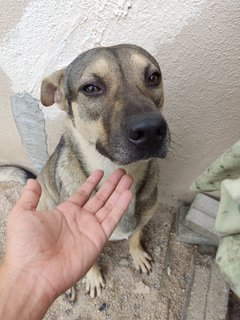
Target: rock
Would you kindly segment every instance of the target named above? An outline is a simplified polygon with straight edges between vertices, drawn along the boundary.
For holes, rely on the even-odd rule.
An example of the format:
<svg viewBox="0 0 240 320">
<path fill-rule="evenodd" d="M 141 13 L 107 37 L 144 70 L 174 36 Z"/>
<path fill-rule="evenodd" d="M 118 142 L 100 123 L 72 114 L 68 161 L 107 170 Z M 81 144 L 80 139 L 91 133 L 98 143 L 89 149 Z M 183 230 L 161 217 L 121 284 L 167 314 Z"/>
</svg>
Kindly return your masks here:
<svg viewBox="0 0 240 320">
<path fill-rule="evenodd" d="M 99 308 L 98 310 L 100 311 L 104 311 L 107 307 L 108 309 L 108 304 L 104 303 L 102 303 Z"/>
<path fill-rule="evenodd" d="M 129 266 L 129 260 L 127 258 L 123 258 L 119 261 L 119 265 L 122 266 Z"/>
<path fill-rule="evenodd" d="M 168 265 L 167 270 L 167 275 L 170 276 L 171 274 L 171 269 Z"/>
<path fill-rule="evenodd" d="M 150 292 L 150 287 L 146 285 L 141 281 L 140 281 L 136 283 L 134 293 L 137 294 L 149 294 Z"/>
</svg>

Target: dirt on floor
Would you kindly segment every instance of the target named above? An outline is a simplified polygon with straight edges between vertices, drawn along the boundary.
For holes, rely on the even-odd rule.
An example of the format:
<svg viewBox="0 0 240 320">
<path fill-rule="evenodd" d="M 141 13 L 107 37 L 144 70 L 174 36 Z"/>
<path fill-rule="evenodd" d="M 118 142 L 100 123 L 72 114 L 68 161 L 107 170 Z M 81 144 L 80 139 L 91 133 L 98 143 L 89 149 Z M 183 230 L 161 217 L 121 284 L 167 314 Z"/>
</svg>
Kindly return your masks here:
<svg viewBox="0 0 240 320">
<path fill-rule="evenodd" d="M 120 320 L 131 319 L 180 319 L 185 296 L 185 292 L 188 279 L 188 273 L 191 261 L 191 257 L 193 248 L 176 242 L 174 234 L 171 230 L 173 229 L 174 212 L 170 210 L 165 210 L 158 213 L 147 227 L 143 239 L 143 244 L 145 244 L 145 248 L 151 255 L 154 261 L 152 265 L 152 272 L 148 275 L 139 273 L 133 266 L 128 253 L 128 248 L 127 241 L 109 242 L 100 258 L 100 265 L 106 281 L 106 287 L 99 298 L 92 299 L 85 292 L 85 284 L 81 282 L 77 284 L 78 294 L 77 302 L 71 306 L 64 296 L 60 297 L 54 304 L 45 318 L 50 320 L 71 319 L 77 320 L 104 319 Z"/>
<path fill-rule="evenodd" d="M 146 228 L 143 237 L 143 244 L 147 252 L 153 257 L 152 271 L 149 275 L 140 273 L 134 268 L 128 252 L 128 245 L 126 241 L 109 242 L 100 258 L 100 264 L 106 283 L 106 288 L 102 291 L 102 295 L 92 300 L 85 291 L 85 285 L 82 281 L 77 284 L 78 297 L 75 304 L 70 304 L 64 295 L 58 298 L 54 303 L 45 317 L 46 320 L 77 319 L 87 320 L 94 319 L 115 319 L 119 320 L 132 319 L 163 319 L 176 320 L 181 318 L 192 255 L 194 247 L 182 244 L 176 241 L 174 231 L 175 211 L 169 208 L 157 211 L 155 216 Z M 4 233 L 6 216 L 17 198 L 22 186 L 18 183 L 9 182 L 0 184 L 1 231 L 1 246 L 3 249 L 5 240 Z"/>
<path fill-rule="evenodd" d="M 85 292 L 85 285 L 82 280 L 76 285 L 77 289 L 77 300 L 75 304 L 70 304 L 64 295 L 60 296 L 53 304 L 43 320 L 101 320 L 105 319 L 112 320 L 142 319 L 147 320 L 184 320 L 184 307 L 186 303 L 187 292 L 189 289 L 189 277 L 191 272 L 193 256 L 197 254 L 198 250 L 197 246 L 187 245 L 176 241 L 175 234 L 175 226 L 176 210 L 164 207 L 160 209 L 146 228 L 143 237 L 143 245 L 153 259 L 151 274 L 142 274 L 134 268 L 128 252 L 128 245 L 126 241 L 109 242 L 99 260 L 101 268 L 106 282 L 106 286 L 100 297 L 93 299 Z M 0 183 L 0 258 L 4 251 L 5 237 L 4 235 L 7 215 L 20 193 L 22 187 L 19 183 L 13 182 Z M 230 318 L 227 320 L 234 320 L 238 318 Z"/>
</svg>

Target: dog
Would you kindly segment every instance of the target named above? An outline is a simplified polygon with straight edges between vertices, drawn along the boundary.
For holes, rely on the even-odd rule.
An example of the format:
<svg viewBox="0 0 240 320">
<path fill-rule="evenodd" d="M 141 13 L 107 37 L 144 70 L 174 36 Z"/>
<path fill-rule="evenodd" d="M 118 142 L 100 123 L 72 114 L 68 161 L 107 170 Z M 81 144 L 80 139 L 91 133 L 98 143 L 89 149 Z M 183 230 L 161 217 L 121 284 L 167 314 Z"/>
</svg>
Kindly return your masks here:
<svg viewBox="0 0 240 320">
<path fill-rule="evenodd" d="M 167 123 L 162 113 L 164 99 L 162 77 L 160 68 L 156 60 L 144 49 L 135 45 L 122 44 L 117 46 L 93 48 L 81 54 L 64 69 L 57 71 L 42 81 L 41 90 L 41 101 L 44 106 L 51 106 L 56 102 L 67 115 L 62 137 L 54 152 L 39 175 L 38 180 L 42 187 L 42 194 L 38 209 L 43 210 L 51 208 L 67 198 L 76 191 L 94 169 L 104 169 L 104 180 L 117 168 L 124 168 L 127 173 L 133 177 L 134 182 L 132 187 L 133 197 L 131 204 L 109 240 L 116 240 L 129 239 L 129 251 L 135 267 L 143 273 L 148 273 L 151 269 L 151 257 L 141 246 L 141 235 L 144 228 L 155 212 L 159 202 L 158 184 L 159 180 L 159 158 L 166 158 L 170 143 L 170 131 Z M 86 288 L 91 297 L 99 296 L 105 283 L 97 262 L 89 271 L 86 276 Z M 69 300 L 74 301 L 76 297 L 74 287 L 69 292 Z"/>
</svg>

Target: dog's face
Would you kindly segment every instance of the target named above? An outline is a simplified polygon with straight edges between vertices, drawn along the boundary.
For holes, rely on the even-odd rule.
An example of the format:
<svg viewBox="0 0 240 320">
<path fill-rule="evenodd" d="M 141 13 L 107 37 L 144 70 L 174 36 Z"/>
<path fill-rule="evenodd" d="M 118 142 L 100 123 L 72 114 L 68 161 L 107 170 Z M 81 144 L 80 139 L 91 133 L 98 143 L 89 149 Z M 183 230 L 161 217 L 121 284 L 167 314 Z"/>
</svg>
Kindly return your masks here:
<svg viewBox="0 0 240 320">
<path fill-rule="evenodd" d="M 44 105 L 49 106 L 56 102 L 67 112 L 77 131 L 91 144 L 95 145 L 97 151 L 114 162 L 122 165 L 154 157 L 164 158 L 167 153 L 170 137 L 167 124 L 161 113 L 163 105 L 163 90 L 161 72 L 158 64 L 153 57 L 140 47 L 129 45 L 120 45 L 111 47 L 92 49 L 80 55 L 65 69 L 56 72 L 51 76 L 43 80 L 41 91 L 41 100 Z"/>
</svg>

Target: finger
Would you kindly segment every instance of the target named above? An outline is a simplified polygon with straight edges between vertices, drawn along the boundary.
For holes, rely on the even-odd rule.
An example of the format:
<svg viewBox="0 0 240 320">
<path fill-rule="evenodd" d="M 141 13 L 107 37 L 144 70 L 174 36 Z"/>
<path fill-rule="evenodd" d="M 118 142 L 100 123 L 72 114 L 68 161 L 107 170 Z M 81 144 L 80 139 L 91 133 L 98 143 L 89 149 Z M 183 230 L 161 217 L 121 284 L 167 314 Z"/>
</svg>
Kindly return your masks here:
<svg viewBox="0 0 240 320">
<path fill-rule="evenodd" d="M 91 174 L 86 180 L 77 192 L 74 193 L 67 201 L 73 202 L 74 203 L 82 207 L 86 202 L 89 198 L 96 187 L 102 178 L 103 176 L 103 171 L 101 170 L 95 170 L 95 171 L 91 173 Z"/>
<path fill-rule="evenodd" d="M 132 197 L 132 192 L 129 190 L 125 190 L 121 195 L 119 198 L 112 211 L 106 216 L 101 225 L 107 237 L 108 238 L 109 238 L 119 222 L 121 218 L 127 209 L 131 201 Z"/>
<path fill-rule="evenodd" d="M 106 202 L 113 192 L 117 186 L 122 177 L 126 174 L 124 170 L 122 169 L 117 169 L 106 181 L 104 184 L 94 196 L 84 205 L 84 209 L 93 213 L 96 213 Z"/>
<path fill-rule="evenodd" d="M 95 215 L 100 223 L 102 223 L 102 222 L 112 209 L 113 209 L 124 190 L 130 189 L 131 185 L 132 187 L 133 179 L 128 175 L 124 175 L 121 179 L 117 187 L 105 204 L 100 210 L 99 209 Z"/>
<path fill-rule="evenodd" d="M 38 181 L 33 179 L 29 179 L 23 191 L 21 196 L 16 205 L 16 206 L 25 210 L 35 210 L 39 202 L 39 201 L 41 194 L 41 187 Z"/>
</svg>

